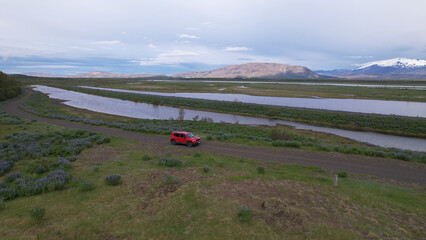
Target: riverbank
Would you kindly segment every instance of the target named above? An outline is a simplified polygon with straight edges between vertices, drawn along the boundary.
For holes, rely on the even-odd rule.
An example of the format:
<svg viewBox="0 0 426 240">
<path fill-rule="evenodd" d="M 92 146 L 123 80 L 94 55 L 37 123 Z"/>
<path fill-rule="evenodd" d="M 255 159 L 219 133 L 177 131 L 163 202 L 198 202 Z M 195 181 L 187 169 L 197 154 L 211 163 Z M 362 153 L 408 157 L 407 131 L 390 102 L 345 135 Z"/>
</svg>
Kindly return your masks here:
<svg viewBox="0 0 426 240">
<path fill-rule="evenodd" d="M 332 127 L 351 130 L 376 132 L 395 135 L 415 137 L 426 138 L 426 119 L 420 118 L 412 118 L 404 117 L 340 112 L 306 109 L 301 109 L 251 104 L 236 102 L 230 102 L 182 98 L 178 97 L 170 97 L 129 93 L 124 93 L 101 90 L 64 86 L 54 86 L 60 88 L 94 95 L 138 102 L 144 102 L 158 105 L 162 105 L 176 107 L 183 107 L 196 110 L 205 110 L 222 113 L 230 113 L 248 116 L 279 119 Z"/>
</svg>

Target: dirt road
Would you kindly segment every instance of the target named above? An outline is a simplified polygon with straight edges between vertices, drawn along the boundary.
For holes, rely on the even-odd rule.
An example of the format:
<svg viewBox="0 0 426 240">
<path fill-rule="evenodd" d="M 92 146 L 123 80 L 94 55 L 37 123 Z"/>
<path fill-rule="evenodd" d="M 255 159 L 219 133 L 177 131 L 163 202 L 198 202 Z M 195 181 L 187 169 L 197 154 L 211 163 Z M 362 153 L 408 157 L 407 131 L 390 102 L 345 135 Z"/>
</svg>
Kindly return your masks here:
<svg viewBox="0 0 426 240">
<path fill-rule="evenodd" d="M 185 151 L 202 151 L 230 155 L 252 159 L 275 161 L 291 164 L 297 164 L 309 166 L 317 166 L 332 170 L 346 171 L 352 173 L 360 173 L 411 183 L 426 184 L 426 164 L 412 163 L 396 160 L 338 153 L 316 152 L 282 148 L 273 148 L 257 147 L 225 143 L 204 141 L 202 145 L 190 149 L 183 146 L 174 146 Z M 170 151 L 169 137 L 165 136 L 151 135 L 104 127 L 88 125 L 80 123 L 45 118 L 36 116 L 21 110 L 19 106 L 29 95 L 28 94 L 22 98 L 4 105 L 3 109 L 6 113 L 28 119 L 35 120 L 69 128 L 89 130 L 94 131 L 113 136 L 125 138 L 141 142 L 144 146 L 156 151 Z"/>
</svg>

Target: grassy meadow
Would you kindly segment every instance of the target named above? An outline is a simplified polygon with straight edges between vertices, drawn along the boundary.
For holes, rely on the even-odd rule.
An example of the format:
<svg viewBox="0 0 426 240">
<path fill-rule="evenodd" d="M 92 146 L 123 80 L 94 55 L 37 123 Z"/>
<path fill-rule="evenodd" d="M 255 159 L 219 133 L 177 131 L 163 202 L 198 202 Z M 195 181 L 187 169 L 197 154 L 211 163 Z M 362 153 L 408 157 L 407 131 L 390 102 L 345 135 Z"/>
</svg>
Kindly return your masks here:
<svg viewBox="0 0 426 240">
<path fill-rule="evenodd" d="M 0 230 L 3 239 L 241 239 L 381 239 L 385 238 L 418 239 L 425 235 L 426 197 L 423 186 L 399 184 L 380 180 L 372 181 L 361 175 L 350 174 L 345 178 L 339 178 L 337 188 L 333 184 L 335 173 L 320 168 L 252 160 L 202 152 L 198 152 L 196 148 L 169 146 L 165 152 L 150 151 L 138 142 L 112 137 L 107 141 L 86 145 L 67 168 L 60 168 L 70 175 L 61 188 L 32 195 L 26 195 L 2 201 L 0 213 Z M 0 118 L 0 142 L 7 143 L 14 140 L 7 136 L 41 133 L 45 134 L 44 139 L 49 140 L 49 133 L 65 132 L 69 130 L 42 123 L 24 120 L 2 114 Z M 24 172 L 26 177 L 41 178 L 47 173 L 28 173 L 28 164 L 45 159 L 56 159 L 60 153 L 70 156 L 65 152 L 58 151 L 45 157 L 26 155 L 16 160 L 12 170 L 0 178 L 3 184 L 17 184 L 24 176 L 13 178 L 13 183 L 4 183 L 18 172 Z M 104 178 L 114 174 L 121 175 L 121 184 L 108 186 Z M 38 220 L 31 215 L 34 208 L 44 208 L 45 215 Z M 78 137 L 92 136 L 89 133 L 81 132 Z M 90 182 L 92 187 L 85 187 L 84 181 Z M 40 151 L 49 147 L 42 145 Z M 96 139 L 101 139 L 108 136 L 100 136 Z M 245 205 L 250 213 L 246 214 Z"/>
<path fill-rule="evenodd" d="M 400 182 L 364 175 L 313 167 L 249 159 L 204 152 L 182 146 L 174 146 L 164 143 L 165 147 L 155 148 L 133 141 L 86 131 L 67 129 L 45 123 L 18 118 L 0 112 L 0 239 L 420 239 L 426 235 L 426 186 Z M 214 123 L 206 121 L 156 120 L 135 119 L 93 112 L 66 106 L 35 91 L 20 107 L 24 110 L 39 116 L 158 135 L 169 135 L 172 130 L 188 130 L 203 138 L 204 142 L 219 141 L 276 148 L 287 147 L 310 151 L 331 151 L 425 163 L 426 153 L 378 148 L 329 134 L 294 129 L 286 126 L 259 127 Z M 82 91 L 93 91 L 75 87 L 85 85 L 155 91 L 171 91 L 173 85 L 178 91 L 211 92 L 224 87 L 229 93 L 262 94 L 273 96 L 291 96 L 300 91 L 309 96 L 338 97 L 336 93 L 357 94 L 358 88 L 326 88 L 315 86 L 290 86 L 253 84 L 248 88 L 237 88 L 242 84 L 216 83 L 189 83 L 147 82 L 130 79 L 52 79 L 15 76 L 24 85 L 41 84 Z M 158 99 L 145 98 L 141 95 L 116 95 L 110 92 L 98 91 L 94 94 L 167 105 L 178 99 L 180 105 L 203 109 L 214 108 L 239 113 L 242 107 L 234 103 L 220 104 L 206 101 L 198 107 L 190 100 L 162 97 Z M 397 124 L 406 135 L 425 136 L 424 119 L 383 117 L 367 115 L 368 129 L 376 124 L 387 131 Z M 399 100 L 416 99 L 415 90 L 403 90 L 400 97 L 391 89 L 375 89 L 382 93 L 366 90 L 365 97 Z M 307 111 L 299 118 L 321 120 L 332 112 Z M 336 115 L 330 116 L 344 121 L 350 119 L 362 123 L 362 114 Z M 243 113 L 277 118 L 281 110 L 265 108 L 263 113 Z M 415 81 L 408 81 L 407 85 L 423 85 Z M 299 116 L 300 110 L 294 108 L 293 116 Z M 335 174 L 339 175 L 338 184 L 334 186 Z"/>
<path fill-rule="evenodd" d="M 255 127 L 235 124 L 227 124 L 215 123 L 199 120 L 190 121 L 186 120 L 152 120 L 127 118 L 98 113 L 65 106 L 57 101 L 50 99 L 44 94 L 35 91 L 20 107 L 25 110 L 34 114 L 45 117 L 85 123 L 93 125 L 124 129 L 124 130 L 155 134 L 169 135 L 173 131 L 190 131 L 209 141 L 212 140 L 245 144 L 249 145 L 273 147 L 288 147 L 314 151 L 338 152 L 350 154 L 358 154 L 370 156 L 392 158 L 405 161 L 426 162 L 426 154 L 423 152 L 416 152 L 391 148 L 381 148 L 371 146 L 344 138 L 331 134 L 302 130 L 297 130 L 293 128 L 285 126 L 266 127 L 262 126 Z"/>
</svg>

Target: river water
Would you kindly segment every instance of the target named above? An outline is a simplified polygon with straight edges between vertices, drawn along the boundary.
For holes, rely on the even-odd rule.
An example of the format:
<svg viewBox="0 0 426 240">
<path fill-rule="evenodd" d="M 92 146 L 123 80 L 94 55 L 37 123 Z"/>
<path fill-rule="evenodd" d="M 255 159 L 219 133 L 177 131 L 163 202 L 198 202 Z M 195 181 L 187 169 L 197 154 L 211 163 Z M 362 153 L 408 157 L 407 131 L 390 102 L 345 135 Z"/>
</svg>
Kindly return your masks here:
<svg viewBox="0 0 426 240">
<path fill-rule="evenodd" d="M 207 93 L 180 93 L 152 92 L 129 90 L 81 86 L 86 88 L 119 92 L 130 93 L 154 95 L 161 96 L 182 97 L 187 98 L 211 100 L 236 101 L 246 103 L 280 106 L 315 109 L 363 113 L 373 114 L 394 115 L 413 117 L 419 117 L 426 118 L 426 103 L 419 102 L 397 101 L 374 100 L 356 99 L 344 99 L 322 98 L 302 98 L 280 97 L 258 96 L 239 94 Z"/>
<path fill-rule="evenodd" d="M 383 147 L 391 147 L 416 151 L 425 151 L 426 147 L 426 139 L 405 137 L 395 136 L 370 132 L 362 132 L 315 126 L 287 121 L 269 119 L 243 116 L 231 114 L 215 113 L 213 112 L 184 109 L 183 115 L 183 119 L 190 120 L 197 116 L 200 118 L 209 118 L 214 122 L 218 122 L 235 123 L 247 125 L 263 125 L 274 126 L 278 124 L 292 126 L 298 129 L 302 129 L 328 133 L 359 141 Z M 47 94 L 51 98 L 65 101 L 64 104 L 74 107 L 104 113 L 142 119 L 176 119 L 180 117 L 179 108 L 142 103 L 138 103 L 130 101 L 98 96 L 39 85 L 34 85 L 34 90 Z"/>
<path fill-rule="evenodd" d="M 403 89 L 422 90 L 426 90 L 426 86 L 420 85 L 389 85 L 371 84 L 341 83 L 309 82 L 289 82 L 267 81 L 248 81 L 244 80 L 240 81 L 224 80 L 223 81 L 219 80 L 142 80 L 140 81 L 159 82 L 191 82 L 214 83 L 228 83 L 251 84 L 274 84 L 299 85 L 334 86 L 358 87 L 379 88 L 392 88 Z M 129 84 L 137 84 L 137 82 Z"/>
</svg>

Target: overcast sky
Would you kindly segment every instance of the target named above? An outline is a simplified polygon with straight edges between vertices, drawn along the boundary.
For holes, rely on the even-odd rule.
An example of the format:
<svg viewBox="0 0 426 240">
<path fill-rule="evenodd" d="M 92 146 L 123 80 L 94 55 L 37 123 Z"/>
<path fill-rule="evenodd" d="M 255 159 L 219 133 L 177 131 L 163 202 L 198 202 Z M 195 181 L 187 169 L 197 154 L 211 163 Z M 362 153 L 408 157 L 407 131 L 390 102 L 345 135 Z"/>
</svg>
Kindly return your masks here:
<svg viewBox="0 0 426 240">
<path fill-rule="evenodd" d="M 420 0 L 211 0 L 61 0 L 0 0 L 0 70 L 10 73 L 43 72 L 59 74 L 70 74 L 92 71 L 102 71 L 128 73 L 164 73 L 168 74 L 185 71 L 206 70 L 227 65 L 251 62 L 273 62 L 307 66 L 311 70 L 353 68 L 360 63 L 397 57 L 426 58 L 426 0 Z"/>
</svg>

